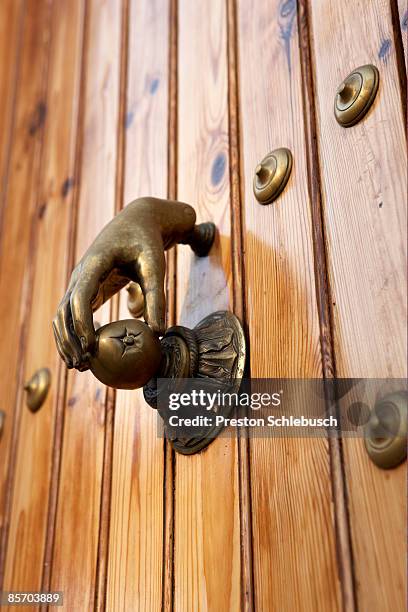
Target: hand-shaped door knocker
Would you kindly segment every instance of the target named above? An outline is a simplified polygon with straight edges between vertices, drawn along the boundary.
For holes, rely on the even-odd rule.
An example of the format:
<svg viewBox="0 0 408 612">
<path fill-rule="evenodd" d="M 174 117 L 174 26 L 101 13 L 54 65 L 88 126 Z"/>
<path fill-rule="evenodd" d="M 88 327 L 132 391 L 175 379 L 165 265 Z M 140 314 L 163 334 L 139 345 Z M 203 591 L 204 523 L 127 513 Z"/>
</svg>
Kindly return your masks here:
<svg viewBox="0 0 408 612">
<path fill-rule="evenodd" d="M 193 329 L 176 326 L 165 331 L 165 299 L 164 290 L 165 262 L 164 251 L 178 243 L 189 245 L 197 256 L 202 257 L 208 254 L 214 241 L 216 229 L 213 223 L 196 224 L 196 215 L 192 206 L 180 202 L 144 197 L 131 202 L 102 230 L 73 271 L 67 291 L 59 306 L 53 325 L 58 352 L 68 367 L 83 371 L 89 369 L 103 383 L 119 389 L 133 389 L 143 387 L 146 401 L 160 412 L 166 421 L 168 413 L 158 405 L 158 380 L 202 378 L 224 385 L 230 390 L 237 392 L 243 375 L 245 360 L 245 340 L 240 321 L 231 313 L 222 311 L 209 315 Z M 113 322 L 94 331 L 93 314 L 101 305 L 130 282 L 134 282 L 130 297 L 143 297 L 145 323 L 135 319 Z M 173 447 L 183 454 L 193 454 L 208 445 L 221 428 L 210 426 L 193 437 L 178 437 L 171 440 Z M 134 306 L 132 314 L 142 314 Z M 215 411 L 224 409 L 216 406 Z"/>
</svg>

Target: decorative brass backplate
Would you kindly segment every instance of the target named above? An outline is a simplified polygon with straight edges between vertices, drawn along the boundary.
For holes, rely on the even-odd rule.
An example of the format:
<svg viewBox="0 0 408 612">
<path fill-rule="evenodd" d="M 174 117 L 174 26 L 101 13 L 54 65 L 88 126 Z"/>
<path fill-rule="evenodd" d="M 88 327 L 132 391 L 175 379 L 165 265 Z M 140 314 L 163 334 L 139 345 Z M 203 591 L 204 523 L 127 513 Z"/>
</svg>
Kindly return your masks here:
<svg viewBox="0 0 408 612">
<path fill-rule="evenodd" d="M 36 372 L 24 386 L 24 390 L 27 392 L 26 401 L 28 407 L 33 413 L 39 410 L 43 404 L 47 396 L 51 382 L 51 374 L 49 368 L 42 368 Z"/>
<path fill-rule="evenodd" d="M 158 380 L 167 385 L 169 380 L 172 381 L 172 391 L 175 387 L 174 379 L 180 379 L 180 387 L 176 389 L 181 392 L 184 379 L 198 378 L 202 380 L 213 380 L 217 386 L 230 393 L 238 393 L 244 373 L 246 354 L 245 336 L 240 322 L 234 314 L 226 311 L 220 311 L 211 314 L 201 321 L 194 329 L 178 326 L 170 328 L 165 334 L 161 342 L 163 354 L 160 370 L 144 388 L 145 399 L 153 408 L 157 408 L 166 425 L 170 414 L 169 408 L 160 406 L 157 400 L 162 389 L 158 388 Z M 202 426 L 196 436 L 187 438 L 173 437 L 167 434 L 173 448 L 181 454 L 190 455 L 199 452 L 209 445 L 224 427 L 215 425 L 210 427 Z M 228 417 L 233 407 L 229 406 L 214 406 L 213 413 Z"/>
<path fill-rule="evenodd" d="M 197 378 L 211 380 L 224 390 L 234 394 L 238 392 L 244 372 L 246 350 L 245 339 L 242 327 L 236 316 L 229 312 L 219 311 L 206 317 L 194 329 L 178 326 L 168 329 L 160 341 L 147 324 L 135 319 L 124 320 L 108 324 L 97 330 L 96 350 L 90 360 L 90 369 L 101 382 L 115 388 L 130 389 L 144 387 L 145 398 L 149 405 L 158 410 L 165 423 L 170 415 L 169 410 L 158 405 L 157 399 L 162 389 L 158 389 L 158 381 L 170 381 L 174 385 L 176 379 L 180 379 L 180 385 L 184 385 L 185 379 Z M 218 434 L 222 427 L 202 428 L 196 437 L 187 439 L 176 438 L 170 439 L 175 450 L 183 454 L 193 454 L 205 448 Z M 227 416 L 233 407 L 215 407 L 214 412 Z"/>
<path fill-rule="evenodd" d="M 395 467 L 405 460 L 407 452 L 407 392 L 397 392 L 388 395 L 377 401 L 373 409 L 369 420 L 365 428 L 365 445 L 368 453 L 372 461 L 379 467 L 386 469 Z"/>
<path fill-rule="evenodd" d="M 377 94 L 379 82 L 379 74 L 378 69 L 373 65 L 369 64 L 360 67 L 356 69 L 350 74 L 346 78 L 340 85 L 335 96 L 334 107 L 335 116 L 338 123 L 344 127 L 351 127 L 360 121 L 368 111 L 372 104 Z"/>
<path fill-rule="evenodd" d="M 289 179 L 293 163 L 292 155 L 289 149 L 281 148 L 271 152 L 257 165 L 253 182 L 253 188 L 254 194 L 259 203 L 264 205 L 272 203 L 281 194 Z"/>
</svg>

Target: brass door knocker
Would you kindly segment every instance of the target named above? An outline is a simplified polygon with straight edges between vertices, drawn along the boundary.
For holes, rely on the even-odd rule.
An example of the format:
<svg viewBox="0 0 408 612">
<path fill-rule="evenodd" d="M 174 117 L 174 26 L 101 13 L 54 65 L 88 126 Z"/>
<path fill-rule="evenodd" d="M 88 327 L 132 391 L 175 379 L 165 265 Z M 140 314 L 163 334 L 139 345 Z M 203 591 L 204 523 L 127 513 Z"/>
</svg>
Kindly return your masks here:
<svg viewBox="0 0 408 612">
<path fill-rule="evenodd" d="M 164 251 L 177 243 L 189 245 L 198 257 L 207 256 L 216 235 L 214 223 L 195 224 L 196 214 L 192 207 L 184 203 L 147 197 L 133 201 L 102 230 L 74 270 L 67 291 L 60 304 L 52 325 L 58 350 L 67 367 L 83 371 L 89 369 L 103 384 L 120 389 L 132 389 L 144 387 L 145 400 L 165 418 L 167 414 L 156 404 L 161 379 L 184 379 L 197 377 L 215 380 L 234 392 L 238 391 L 243 374 L 245 362 L 245 340 L 241 324 L 231 312 L 217 312 L 208 316 L 192 330 L 178 325 L 165 331 L 165 305 L 164 286 L 165 264 Z M 127 285 L 131 280 L 132 285 L 128 296 L 133 316 L 140 316 L 142 312 L 146 323 L 135 319 L 114 322 L 95 330 L 92 313 L 120 289 Z M 204 428 L 196 438 L 172 438 L 171 443 L 178 452 L 189 454 L 202 450 L 218 433 Z"/>
</svg>

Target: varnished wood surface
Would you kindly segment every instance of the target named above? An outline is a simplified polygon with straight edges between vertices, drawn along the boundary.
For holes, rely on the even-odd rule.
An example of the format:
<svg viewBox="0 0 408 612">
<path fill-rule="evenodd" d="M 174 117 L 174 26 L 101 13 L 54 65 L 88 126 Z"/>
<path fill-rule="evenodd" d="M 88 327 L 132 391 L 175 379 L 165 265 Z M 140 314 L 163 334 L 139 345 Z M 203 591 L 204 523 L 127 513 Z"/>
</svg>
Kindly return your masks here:
<svg viewBox="0 0 408 612">
<path fill-rule="evenodd" d="M 372 2 L 369 9 L 363 1 L 365 29 L 372 34 L 351 46 L 341 44 L 334 64 L 328 56 L 326 31 L 321 20 L 339 21 L 343 28 L 336 27 L 336 33 L 344 30 L 354 8 L 348 2 L 332 9 L 325 3 L 315 2 L 312 6 L 315 46 L 318 117 L 320 128 L 321 158 L 325 163 L 325 171 L 323 175 L 328 246 L 330 251 L 331 279 L 335 333 L 335 344 L 338 373 L 344 376 L 399 376 L 405 373 L 406 342 L 405 327 L 406 295 L 404 286 L 406 261 L 404 234 L 406 223 L 406 183 L 405 179 L 406 153 L 403 119 L 395 50 L 392 44 L 392 27 L 390 10 L 381 2 Z M 339 82 L 355 67 L 368 62 L 374 63 L 380 71 L 380 89 L 370 115 L 352 130 L 338 128 L 332 110 L 334 93 Z M 374 334 L 371 327 L 381 321 Z M 348 171 L 348 181 L 341 179 Z M 355 40 L 350 32 L 349 40 Z"/>
<path fill-rule="evenodd" d="M 88 372 L 82 373 L 71 371 L 68 377 L 62 446 L 61 467 L 58 486 L 58 501 L 51 573 L 51 590 L 65 590 L 64 609 L 93 609 L 96 590 L 104 450 L 107 418 L 107 389 Z M 75 260 L 78 261 L 95 236 L 112 217 L 115 210 L 117 143 L 121 34 L 121 5 L 113 0 L 102 3 L 95 1 L 87 3 L 85 34 L 85 51 L 84 98 L 81 113 L 82 118 L 80 159 L 78 171 L 78 209 Z M 109 305 L 105 305 L 97 314 L 98 321 L 103 324 L 109 319 Z"/>
<path fill-rule="evenodd" d="M 240 55 L 241 114 L 244 181 L 245 271 L 246 305 L 251 346 L 251 377 L 320 377 L 322 373 L 318 313 L 316 304 L 311 222 L 306 163 L 296 6 L 292 3 L 239 1 L 238 6 L 238 38 Z M 255 606 L 260 609 L 307 610 L 341 608 L 339 575 L 337 562 L 328 447 L 327 439 L 254 438 L 250 440 Z M 293 152 L 294 168 L 286 190 L 275 204 L 260 207 L 252 194 L 252 181 L 255 166 L 271 149 L 286 146 Z M 291 409 L 290 399 L 285 397 L 289 413 Z"/>
<path fill-rule="evenodd" d="M 228 85 L 229 129 L 229 156 L 231 215 L 231 242 L 233 283 L 232 290 L 233 312 L 243 324 L 246 333 L 246 324 L 244 278 L 243 223 L 242 204 L 243 200 L 242 177 L 241 169 L 242 163 L 242 153 L 240 145 L 239 65 L 237 22 L 237 8 L 234 0 L 227 1 Z M 239 505 L 240 513 L 241 563 L 241 612 L 252 612 L 254 607 L 252 525 L 251 491 L 250 474 L 250 452 L 248 428 L 237 428 L 238 438 Z M 249 376 L 246 371 L 244 375 Z"/>
<path fill-rule="evenodd" d="M 20 64 L 22 31 L 24 20 L 24 0 L 6 0 L 0 4 L 0 55 L 1 59 L 0 66 L 0 182 L 0 226 L 5 204 L 4 194 L 8 173 L 9 154 L 14 123 L 15 113 L 15 105 L 17 86 Z"/>
<path fill-rule="evenodd" d="M 270 610 L 353 610 L 355 594 L 359 609 L 401 610 L 405 596 L 405 465 L 386 473 L 371 464 L 359 438 L 334 446 L 325 439 L 219 439 L 197 457 L 176 457 L 156 432 L 156 414 L 145 403 L 140 392 L 110 392 L 88 373 L 65 372 L 51 338 L 50 321 L 67 284 L 67 273 L 99 231 L 124 204 L 141 195 L 179 197 L 195 206 L 199 221 L 215 220 L 219 236 L 209 258 L 198 259 L 184 245 L 168 258 L 168 321 L 192 326 L 215 309 L 233 309 L 242 319 L 250 335 L 252 376 L 320 377 L 343 376 L 406 376 L 405 363 L 406 158 L 401 93 L 402 44 L 396 35 L 399 17 L 403 44 L 406 37 L 405 3 L 302 1 L 298 17 L 295 2 L 272 0 L 213 0 L 203 3 L 180 0 L 4 1 L 0 7 L 0 156 L 2 221 L 0 225 L 0 320 L 4 350 L 0 351 L 0 408 L 8 414 L 0 444 L 0 580 L 4 572 L 4 588 L 65 590 L 65 610 Z M 348 131 L 334 122 L 332 107 L 335 87 L 351 69 L 370 60 L 380 68 L 380 90 L 373 109 L 363 123 Z M 288 146 L 294 153 L 294 169 L 287 188 L 275 204 L 261 208 L 252 195 L 253 168 L 266 153 L 277 146 Z M 53 382 L 48 400 L 36 416 L 27 411 L 21 389 L 23 380 L 44 364 L 52 369 Z M 129 317 L 124 294 L 96 314 L 97 321 Z"/>
<path fill-rule="evenodd" d="M 6 415 L 0 446 L 0 584 L 3 573 L 7 543 L 15 459 L 18 436 L 23 377 L 21 368 L 26 338 L 26 321 L 31 300 L 28 264 L 32 256 L 32 228 L 38 202 L 38 187 L 41 151 L 44 125 L 44 101 L 49 50 L 49 6 L 32 1 L 26 4 L 22 29 L 19 68 L 20 81 L 16 86 L 13 127 L 7 163 L 8 169 L 4 184 L 0 263 L 0 316 L 3 344 L 0 353 L 0 365 L 2 373 L 0 380 L 1 409 Z M 13 42 L 11 38 L 10 50 Z"/>
<path fill-rule="evenodd" d="M 399 23 L 401 32 L 404 51 L 405 60 L 405 64 L 406 70 L 408 65 L 408 51 L 407 53 L 408 41 L 407 39 L 408 35 L 408 5 L 406 0 L 398 0 L 398 11 Z"/>
<path fill-rule="evenodd" d="M 81 3 L 72 4 L 64 2 L 52 8 L 50 62 L 48 70 L 47 91 L 44 100 L 46 119 L 35 217 L 32 221 L 31 257 L 29 267 L 29 307 L 26 315 L 28 319 L 24 371 L 24 380 L 28 380 L 36 370 L 47 365 L 51 371 L 52 385 L 46 403 L 38 413 L 33 414 L 26 408 L 25 393 L 20 400 L 21 417 L 10 520 L 10 530 L 4 586 L 5 590 L 18 590 L 22 584 L 28 590 L 40 590 L 42 585 L 51 481 L 53 453 L 54 434 L 57 406 L 64 399 L 59 384 L 60 360 L 54 349 L 50 323 L 66 285 L 73 198 L 73 181 L 75 162 L 80 65 L 82 56 L 82 28 L 83 12 Z M 71 49 L 70 63 L 66 59 L 66 47 Z M 59 151 L 54 145 L 58 142 L 65 143 Z M 20 553 L 28 545 L 26 554 Z"/>
<path fill-rule="evenodd" d="M 384 2 L 328 3 L 320 1 L 311 3 L 317 91 L 316 100 L 320 154 L 323 169 L 322 182 L 334 328 L 334 343 L 338 377 L 405 377 L 406 372 L 406 143 L 390 6 Z M 403 534 L 406 523 L 406 466 L 390 472 L 381 471 L 370 462 L 361 440 L 344 440 L 345 463 L 354 554 L 358 602 L 362 609 L 403 609 L 405 605 L 406 575 L 405 570 L 406 548 Z M 355 67 L 370 62 L 380 70 L 380 87 L 375 104 L 367 117 L 352 129 L 345 130 L 336 124 L 332 111 L 334 94 L 339 82 Z M 334 57 L 329 53 L 332 48 L 338 49 Z M 358 23 L 353 18 L 357 11 L 360 16 Z"/>
<path fill-rule="evenodd" d="M 298 29 L 300 58 L 302 72 L 304 121 L 308 183 L 311 211 L 315 277 L 317 307 L 319 313 L 320 339 L 322 362 L 322 372 L 324 379 L 328 381 L 336 376 L 331 315 L 331 304 L 325 244 L 325 235 L 322 214 L 322 200 L 318 142 L 316 136 L 317 131 L 316 112 L 314 101 L 315 95 L 315 79 L 313 59 L 313 43 L 310 25 L 310 13 L 307 0 L 301 0 L 298 4 Z M 336 542 L 338 569 L 340 577 L 343 609 L 351 611 L 356 609 L 356 600 L 352 550 L 350 532 L 350 525 L 346 495 L 346 487 L 343 464 L 342 440 L 335 436 L 328 436 L 328 443 L 332 488 L 332 493 L 336 531 Z M 332 407 L 326 400 L 326 409 L 333 411 Z"/>
<path fill-rule="evenodd" d="M 107 610 L 161 610 L 162 590 L 164 498 L 164 440 L 157 435 L 158 415 L 144 402 L 142 390 L 134 392 L 118 390 L 116 394 L 113 451 L 108 575 L 106 604 Z M 124 204 L 146 194 L 164 198 L 167 193 L 167 167 L 168 77 L 169 3 L 157 0 L 131 0 L 130 5 L 127 83 L 125 119 Z M 126 292 L 121 293 L 119 319 L 131 318 L 127 308 Z"/>
<path fill-rule="evenodd" d="M 216 310 L 231 308 L 232 283 L 231 272 L 231 243 L 228 132 L 227 14 L 225 1 L 212 0 L 206 5 L 182 0 L 179 4 L 178 81 L 178 198 L 192 204 L 196 209 L 199 221 L 214 221 L 218 229 L 216 243 L 208 258 L 197 259 L 186 247 L 178 247 L 177 276 L 177 317 L 179 324 L 192 327 L 206 315 Z M 217 439 L 201 454 L 190 457 L 176 456 L 174 548 L 174 609 L 178 612 L 186 610 L 238 610 L 240 605 L 240 548 L 237 446 L 236 439 Z"/>
</svg>

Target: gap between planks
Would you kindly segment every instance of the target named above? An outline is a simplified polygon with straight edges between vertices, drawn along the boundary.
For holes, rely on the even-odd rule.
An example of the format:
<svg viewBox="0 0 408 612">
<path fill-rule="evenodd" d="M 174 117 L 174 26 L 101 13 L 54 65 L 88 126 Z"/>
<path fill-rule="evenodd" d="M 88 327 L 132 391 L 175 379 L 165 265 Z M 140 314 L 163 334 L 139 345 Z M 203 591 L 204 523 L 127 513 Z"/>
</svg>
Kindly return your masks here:
<svg viewBox="0 0 408 612">
<path fill-rule="evenodd" d="M 175 505 L 175 474 L 176 464 L 174 450 L 164 437 L 164 475 L 163 490 L 164 502 L 163 525 L 163 556 L 162 579 L 162 611 L 167 612 L 172 612 L 174 605 L 174 545 Z M 168 170 L 167 175 L 168 185 L 167 190 L 169 199 L 177 199 L 178 122 L 178 0 L 170 0 L 169 21 L 169 59 L 168 82 Z M 177 288 L 176 284 L 177 256 L 177 245 L 167 252 L 166 263 L 167 268 L 166 272 L 167 326 L 176 325 Z"/>
<path fill-rule="evenodd" d="M 59 484 L 64 430 L 64 416 L 67 397 L 68 371 L 61 361 L 58 378 L 58 396 L 55 422 L 50 483 L 50 491 L 47 524 L 43 573 L 41 590 L 49 592 L 51 583 L 55 533 L 59 488 Z M 69 240 L 69 252 L 67 260 L 66 280 L 67 284 L 74 265 L 75 259 L 75 250 L 77 231 L 77 223 L 82 161 L 83 123 L 85 99 L 86 61 L 88 34 L 88 12 L 87 5 L 85 1 L 82 18 L 82 35 L 81 68 L 78 109 L 76 133 L 74 175 L 72 203 L 72 211 L 70 219 Z"/>
<path fill-rule="evenodd" d="M 8 459 L 9 463 L 4 504 L 4 528 L 0 536 L 0 590 L 2 589 L 5 571 L 11 510 L 13 498 L 13 489 L 17 456 L 21 415 L 25 353 L 27 342 L 28 324 L 32 295 L 31 289 L 33 282 L 35 266 L 36 236 L 35 228 L 38 217 L 37 212 L 39 207 L 38 196 L 42 171 L 42 165 L 44 138 L 44 123 L 37 132 L 33 153 L 32 175 L 35 176 L 35 191 L 32 197 L 34 201 L 29 238 L 28 252 L 31 256 L 28 261 L 27 268 L 22 285 L 22 292 L 20 304 L 20 337 L 18 345 L 18 355 L 16 377 L 17 383 L 14 400 L 15 412 L 12 424 L 10 447 Z M 41 44 L 43 60 L 39 101 L 47 99 L 48 95 L 48 72 L 50 54 L 46 52 L 51 48 L 52 40 L 52 30 L 51 25 L 52 7 L 48 5 L 44 27 L 44 36 Z M 6 208 L 10 178 L 7 172 L 3 188 L 3 201 L 2 212 Z M 11 159 L 11 146 L 8 153 Z M 0 221 L 3 222 L 3 214 Z"/>
<path fill-rule="evenodd" d="M 111 501 L 113 458 L 114 424 L 116 390 L 108 388 L 106 397 L 105 416 L 105 432 L 102 483 L 99 534 L 95 589 L 95 611 L 99 612 L 106 609 L 106 604 L 108 569 Z M 124 0 L 122 6 L 121 27 L 120 65 L 118 122 L 117 131 L 117 152 L 115 198 L 115 213 L 120 212 L 124 204 L 125 165 L 125 153 L 126 139 L 125 120 L 127 109 L 127 94 L 128 76 L 130 0 Z M 119 296 L 115 295 L 111 303 L 110 320 L 119 320 Z"/>
<path fill-rule="evenodd" d="M 240 173 L 239 126 L 238 78 L 236 28 L 236 8 L 234 0 L 227 0 L 228 90 L 228 108 L 230 167 L 232 254 L 236 253 L 237 257 L 233 257 L 233 297 L 234 311 L 246 327 L 244 317 L 241 201 Z M 252 537 L 250 503 L 249 465 L 249 441 L 243 435 L 238 441 L 240 495 L 241 551 L 241 609 L 250 612 L 253 608 Z M 174 539 L 175 467 L 174 452 L 166 442 L 165 468 L 165 529 L 163 581 L 163 609 L 167 611 L 173 610 L 174 600 Z M 170 19 L 169 95 L 169 147 L 168 198 L 177 199 L 177 60 L 178 51 L 177 42 L 178 29 L 177 0 L 171 0 Z M 168 325 L 175 325 L 176 301 L 176 277 L 177 253 L 175 249 L 168 253 L 167 266 Z"/>
<path fill-rule="evenodd" d="M 317 131 L 316 114 L 314 104 L 314 78 L 311 45 L 312 35 L 310 28 L 307 0 L 300 0 L 298 11 L 299 51 L 300 52 L 305 123 L 306 158 L 311 207 L 312 227 L 316 290 L 316 295 L 319 317 L 323 378 L 329 380 L 336 378 L 336 368 L 332 332 L 333 326 L 330 294 L 331 295 L 327 266 L 327 256 L 322 206 L 319 154 L 316 135 Z M 344 467 L 343 451 L 341 438 L 328 436 L 328 440 L 336 536 L 336 544 L 343 604 L 343 610 L 353 612 L 357 609 L 353 554 Z"/>
<path fill-rule="evenodd" d="M 397 0 L 390 0 L 393 33 L 394 43 L 396 51 L 396 55 L 398 74 L 400 82 L 401 98 L 402 105 L 403 119 L 406 128 L 405 135 L 407 136 L 408 123 L 407 94 L 407 71 L 405 62 L 405 58 L 403 38 L 407 36 L 407 32 L 402 32 L 401 16 L 400 14 Z M 408 9 L 406 5 L 405 10 L 406 8 L 405 18 L 408 18 Z"/>
<path fill-rule="evenodd" d="M 19 10 L 16 45 L 16 49 L 13 64 L 13 76 L 11 80 L 10 94 L 11 102 L 11 109 L 4 121 L 4 125 L 9 125 L 5 138 L 6 142 L 3 148 L 3 154 L 2 159 L 4 166 L 0 168 L 1 172 L 0 201 L 0 249 L 3 235 L 3 225 L 4 213 L 6 205 L 7 187 L 9 179 L 12 142 L 12 136 L 15 128 L 15 124 L 17 101 L 17 93 L 20 80 L 21 62 L 21 53 L 25 8 L 25 1 L 21 0 Z"/>
<path fill-rule="evenodd" d="M 245 308 L 245 278 L 243 248 L 243 217 L 242 213 L 243 189 L 242 182 L 243 178 L 242 167 L 240 131 L 239 96 L 239 77 L 237 27 L 237 11 L 236 0 L 227 0 L 227 52 L 228 74 L 228 105 L 230 184 L 231 212 L 231 251 L 233 283 L 233 302 L 234 312 L 242 322 L 248 344 L 249 336 Z M 252 536 L 250 451 L 250 444 L 247 428 L 241 428 L 237 430 L 238 454 L 239 492 L 240 535 L 241 543 L 241 610 L 247 612 L 254 610 L 254 590 Z M 244 376 L 250 376 L 249 367 Z M 248 346 L 247 348 L 247 365 L 249 363 Z"/>
</svg>

